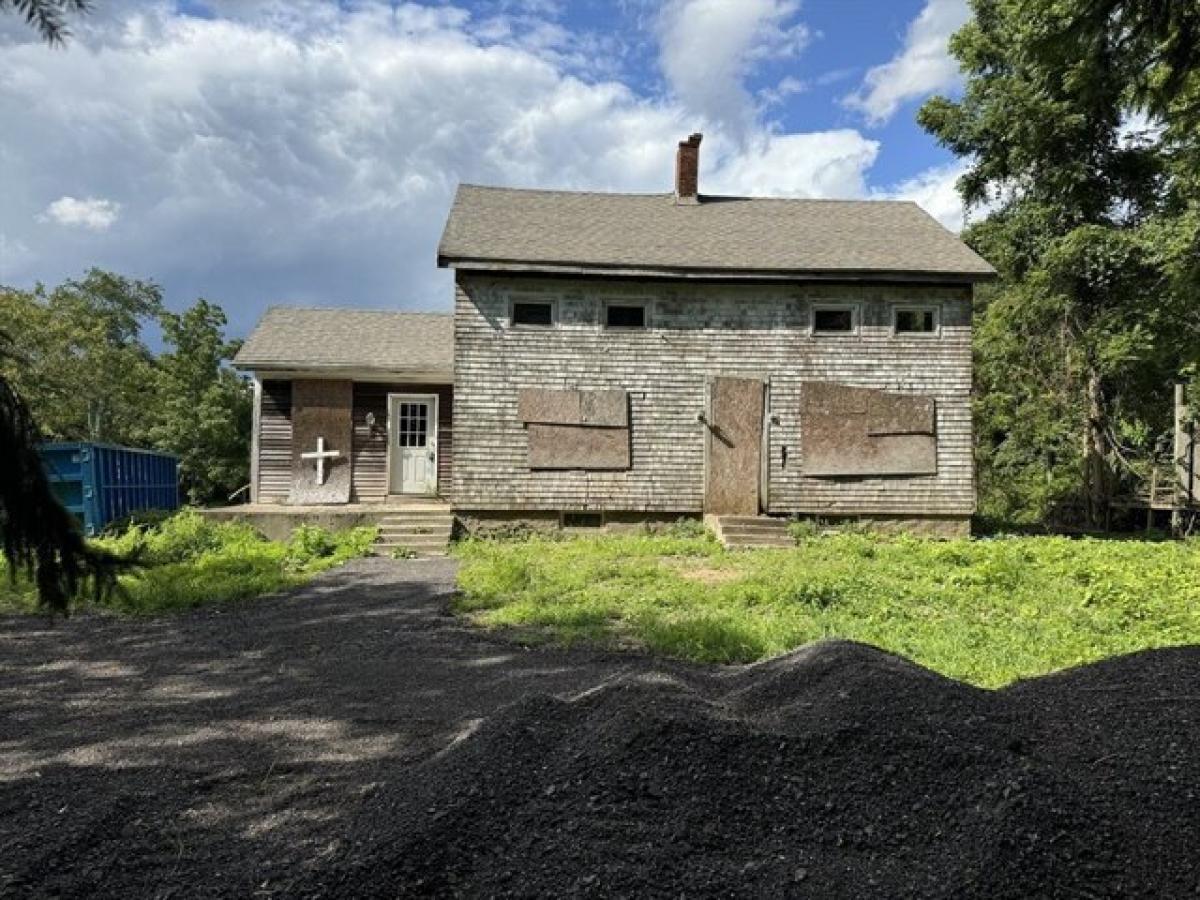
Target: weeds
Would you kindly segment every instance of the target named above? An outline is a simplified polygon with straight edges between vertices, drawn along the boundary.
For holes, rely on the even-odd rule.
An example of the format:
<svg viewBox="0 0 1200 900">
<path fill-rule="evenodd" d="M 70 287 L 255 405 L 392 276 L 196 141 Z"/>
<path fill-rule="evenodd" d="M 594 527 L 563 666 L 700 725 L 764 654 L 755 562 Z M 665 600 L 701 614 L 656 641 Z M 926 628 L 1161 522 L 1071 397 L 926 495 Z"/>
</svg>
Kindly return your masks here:
<svg viewBox="0 0 1200 900">
<path fill-rule="evenodd" d="M 120 579 L 119 589 L 106 607 L 125 614 L 148 614 L 192 608 L 206 604 L 245 600 L 299 584 L 316 573 L 370 553 L 377 536 L 375 527 L 362 527 L 333 532 L 307 524 L 297 528 L 287 543 L 269 541 L 246 523 L 214 521 L 193 510 L 185 510 L 154 525 L 131 525 L 118 535 L 98 539 L 97 544 L 122 555 L 131 555 L 142 563 L 138 570 Z M 36 606 L 36 592 L 22 575 L 13 580 L 0 570 L 0 609 L 33 610 Z"/>
<path fill-rule="evenodd" d="M 1155 542 L 1029 537 L 947 541 L 881 537 L 863 533 L 803 534 L 796 549 L 726 552 L 707 534 L 689 535 L 669 530 L 655 534 L 589 536 L 566 540 L 527 539 L 518 543 L 466 541 L 456 551 L 461 558 L 459 609 L 487 627 L 508 627 L 562 642 L 586 640 L 614 646 L 638 646 L 689 660 L 729 663 L 759 660 L 826 636 L 855 639 L 901 653 L 943 673 L 988 687 L 1121 653 L 1200 640 L 1200 541 Z"/>
</svg>

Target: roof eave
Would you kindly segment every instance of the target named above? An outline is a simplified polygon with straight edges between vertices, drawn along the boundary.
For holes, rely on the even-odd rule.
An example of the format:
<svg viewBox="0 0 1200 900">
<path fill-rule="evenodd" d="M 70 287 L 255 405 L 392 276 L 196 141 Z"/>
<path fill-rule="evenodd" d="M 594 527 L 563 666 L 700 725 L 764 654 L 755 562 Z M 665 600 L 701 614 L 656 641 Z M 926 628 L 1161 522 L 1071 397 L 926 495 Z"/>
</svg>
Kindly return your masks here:
<svg viewBox="0 0 1200 900">
<path fill-rule="evenodd" d="M 235 359 L 232 364 L 239 370 L 274 376 L 354 379 L 358 376 L 381 379 L 430 383 L 453 383 L 453 368 L 431 367 L 402 367 L 347 363 L 315 364 L 310 361 L 298 360 L 271 360 Z"/>
<path fill-rule="evenodd" d="M 999 277 L 995 270 L 981 271 L 850 269 L 818 270 L 787 270 L 779 269 L 761 270 L 730 268 L 688 268 L 657 266 L 598 265 L 567 262 L 538 262 L 486 259 L 438 255 L 438 266 L 456 270 L 516 274 L 542 274 L 628 277 L 694 280 L 797 281 L 877 281 L 974 283 L 992 281 Z"/>
</svg>

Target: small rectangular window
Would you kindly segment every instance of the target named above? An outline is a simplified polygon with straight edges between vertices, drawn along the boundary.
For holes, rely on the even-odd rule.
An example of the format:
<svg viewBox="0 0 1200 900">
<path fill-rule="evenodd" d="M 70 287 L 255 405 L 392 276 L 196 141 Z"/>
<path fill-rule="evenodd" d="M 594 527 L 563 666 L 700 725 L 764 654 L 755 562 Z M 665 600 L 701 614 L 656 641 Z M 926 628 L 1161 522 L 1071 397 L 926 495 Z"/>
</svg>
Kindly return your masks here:
<svg viewBox="0 0 1200 900">
<path fill-rule="evenodd" d="M 815 307 L 813 313 L 813 333 L 833 333 L 852 334 L 856 329 L 856 313 L 853 307 L 845 306 L 841 307 Z"/>
<path fill-rule="evenodd" d="M 644 305 L 638 304 L 608 304 L 606 308 L 606 323 L 607 327 L 632 328 L 644 328 L 646 324 L 646 309 Z"/>
<path fill-rule="evenodd" d="M 512 324 L 523 326 L 537 326 L 545 327 L 553 325 L 553 305 L 548 302 L 515 301 L 512 306 Z"/>
<path fill-rule="evenodd" d="M 894 316 L 894 331 L 898 334 L 937 334 L 939 326 L 937 310 L 933 308 L 900 308 L 895 310 Z"/>
</svg>

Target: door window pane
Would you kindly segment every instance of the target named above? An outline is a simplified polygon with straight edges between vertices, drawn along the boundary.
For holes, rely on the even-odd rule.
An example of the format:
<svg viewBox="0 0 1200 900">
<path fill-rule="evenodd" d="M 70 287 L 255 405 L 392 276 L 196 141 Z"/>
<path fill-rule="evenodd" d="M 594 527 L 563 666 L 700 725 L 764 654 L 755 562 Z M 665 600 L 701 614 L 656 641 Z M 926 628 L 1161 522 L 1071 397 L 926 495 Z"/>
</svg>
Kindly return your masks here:
<svg viewBox="0 0 1200 900">
<path fill-rule="evenodd" d="M 397 405 L 396 443 L 400 447 L 427 447 L 427 441 L 429 422 L 430 404 L 417 402 L 405 402 Z"/>
</svg>

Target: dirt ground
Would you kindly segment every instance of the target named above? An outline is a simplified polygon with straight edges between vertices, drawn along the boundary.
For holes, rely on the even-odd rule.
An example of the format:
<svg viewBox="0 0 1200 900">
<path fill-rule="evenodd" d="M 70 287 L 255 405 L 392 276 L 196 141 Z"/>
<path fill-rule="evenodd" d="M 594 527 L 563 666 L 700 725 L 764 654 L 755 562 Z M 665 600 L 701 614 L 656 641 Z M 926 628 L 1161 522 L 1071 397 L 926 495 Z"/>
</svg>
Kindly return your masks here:
<svg viewBox="0 0 1200 900">
<path fill-rule="evenodd" d="M 371 829 L 371 817 L 385 814 L 369 801 L 384 787 L 403 795 L 414 764 L 446 747 L 502 707 L 531 693 L 576 693 L 624 673 L 653 667 L 647 660 L 585 652 L 530 651 L 467 628 L 447 612 L 455 570 L 451 561 L 370 559 L 352 563 L 287 596 L 143 621 L 83 616 L 49 626 L 43 618 L 0 616 L 0 897 L 267 897 L 322 892 L 322 870 L 356 855 L 348 835 Z"/>
<path fill-rule="evenodd" d="M 40 619 L 0 617 L 0 897 L 597 897 L 768 896 L 881 898 L 1200 897 L 1200 647 L 1137 653 L 990 692 L 965 686 L 866 645 L 827 641 L 754 666 L 715 669 L 581 650 L 530 649 L 474 631 L 447 613 L 455 569 L 452 562 L 367 560 L 336 570 L 297 592 L 236 607 L 145 621 L 81 618 L 49 627 Z"/>
</svg>

